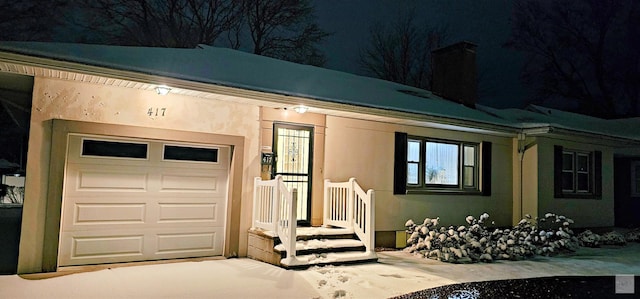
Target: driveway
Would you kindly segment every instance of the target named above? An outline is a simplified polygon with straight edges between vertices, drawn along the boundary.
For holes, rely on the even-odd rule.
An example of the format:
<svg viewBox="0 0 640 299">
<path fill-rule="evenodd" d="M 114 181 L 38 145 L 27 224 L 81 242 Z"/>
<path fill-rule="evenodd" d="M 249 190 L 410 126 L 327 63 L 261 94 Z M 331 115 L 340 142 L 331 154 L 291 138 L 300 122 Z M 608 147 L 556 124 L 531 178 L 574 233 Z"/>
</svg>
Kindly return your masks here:
<svg viewBox="0 0 640 299">
<path fill-rule="evenodd" d="M 8 275 L 0 276 L 0 297 L 5 298 L 387 298 L 439 286 L 464 282 L 554 276 L 613 276 L 621 274 L 640 275 L 640 243 L 633 243 L 624 247 L 582 248 L 576 253 L 554 257 L 542 257 L 521 261 L 500 261 L 488 264 L 450 264 L 416 257 L 401 251 L 391 251 L 379 252 L 379 262 L 353 265 L 314 267 L 304 270 L 286 270 L 249 259 L 237 259 L 194 261 L 113 268 L 46 278 L 48 275 Z"/>
</svg>

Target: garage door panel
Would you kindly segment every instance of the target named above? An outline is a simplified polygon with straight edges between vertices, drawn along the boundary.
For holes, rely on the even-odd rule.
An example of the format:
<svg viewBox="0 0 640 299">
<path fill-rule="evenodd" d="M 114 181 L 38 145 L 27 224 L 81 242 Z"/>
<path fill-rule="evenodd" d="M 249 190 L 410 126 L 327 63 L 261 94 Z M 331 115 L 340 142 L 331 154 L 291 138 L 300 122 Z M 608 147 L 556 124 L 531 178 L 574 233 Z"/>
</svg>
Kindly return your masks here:
<svg viewBox="0 0 640 299">
<path fill-rule="evenodd" d="M 148 191 L 148 187 L 149 175 L 147 171 L 132 167 L 114 166 L 113 165 L 100 167 L 78 164 L 69 164 L 67 170 L 67 178 L 74 178 L 67 181 L 65 186 L 69 192 L 141 192 Z"/>
<path fill-rule="evenodd" d="M 138 232 L 126 231 L 112 231 L 107 233 L 97 235 L 93 232 L 62 233 L 60 246 L 61 252 L 66 250 L 66 254 L 60 255 L 59 262 L 60 265 L 73 265 L 94 264 L 108 262 L 131 261 L 139 260 L 144 256 L 145 244 L 145 235 Z"/>
<path fill-rule="evenodd" d="M 147 188 L 147 173 L 124 173 L 120 172 L 92 171 L 84 170 L 86 171 L 80 171 L 78 175 L 78 182 L 77 191 L 97 191 L 101 192 L 110 191 L 120 191 L 124 190 L 133 191 L 145 191 Z"/>
<path fill-rule="evenodd" d="M 140 203 L 99 204 L 84 203 L 82 204 L 76 204 L 74 216 L 73 225 L 97 225 L 101 224 L 112 225 L 119 224 L 144 223 L 145 220 L 146 204 Z"/>
<path fill-rule="evenodd" d="M 160 212 L 158 222 L 162 223 L 183 222 L 201 222 L 205 221 L 210 222 L 217 222 L 219 213 L 217 204 L 213 203 L 190 203 L 180 204 L 172 203 L 170 204 L 159 204 Z"/>
<path fill-rule="evenodd" d="M 182 228 L 169 228 L 160 230 L 154 239 L 156 248 L 155 256 L 157 259 L 176 258 L 186 256 L 193 256 L 191 257 L 204 256 L 221 255 L 223 251 L 224 229 L 221 227 L 199 227 L 190 229 Z"/>
<path fill-rule="evenodd" d="M 207 233 L 172 234 L 160 235 L 157 236 L 158 248 L 156 253 L 160 255 L 167 254 L 173 254 L 182 252 L 205 251 L 210 251 L 215 250 L 215 246 L 216 232 L 209 232 Z"/>
<path fill-rule="evenodd" d="M 209 176 L 180 175 L 174 174 L 163 174 L 161 177 L 160 191 L 179 192 L 219 192 L 220 188 L 219 177 L 209 175 Z"/>
<path fill-rule="evenodd" d="M 115 256 L 124 256 L 143 255 L 143 245 L 144 235 L 122 235 L 120 236 L 81 237 L 73 237 L 72 240 L 73 245 L 71 258 L 93 258 Z"/>
</svg>

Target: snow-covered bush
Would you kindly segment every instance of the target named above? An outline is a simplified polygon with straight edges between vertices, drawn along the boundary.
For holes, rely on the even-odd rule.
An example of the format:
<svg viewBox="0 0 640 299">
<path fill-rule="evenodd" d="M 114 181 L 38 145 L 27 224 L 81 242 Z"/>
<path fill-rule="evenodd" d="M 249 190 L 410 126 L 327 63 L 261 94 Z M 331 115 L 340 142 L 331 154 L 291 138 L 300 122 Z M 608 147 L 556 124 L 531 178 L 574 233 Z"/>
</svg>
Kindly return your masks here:
<svg viewBox="0 0 640 299">
<path fill-rule="evenodd" d="M 620 233 L 615 231 L 611 231 L 601 235 L 601 243 L 605 245 L 614 245 L 621 246 L 626 245 L 626 241 L 624 236 Z"/>
<path fill-rule="evenodd" d="M 628 242 L 640 242 L 640 228 L 636 228 L 636 229 L 630 231 L 625 234 L 625 240 Z"/>
<path fill-rule="evenodd" d="M 591 230 L 586 230 L 577 235 L 577 238 L 580 246 L 587 247 L 598 247 L 600 246 L 601 236 L 592 232 Z"/>
<path fill-rule="evenodd" d="M 518 223 L 515 227 L 508 229 L 495 228 L 491 229 L 486 226 L 489 215 L 485 212 L 477 219 L 471 215 L 464 218 L 469 226 L 460 226 L 438 227 L 439 217 L 433 218 L 426 218 L 421 224 L 417 224 L 412 220 L 408 220 L 405 224 L 409 236 L 406 251 L 421 255 L 425 257 L 453 263 L 488 262 L 498 259 L 520 260 L 535 255 L 548 255 L 563 251 L 574 251 L 577 247 L 577 241 L 569 227 L 573 221 L 565 217 L 549 213 L 543 218 L 533 220 L 529 215 Z M 539 223 L 544 224 L 544 229 L 537 228 Z"/>
<path fill-rule="evenodd" d="M 601 245 L 613 245 L 622 246 L 626 245 L 627 241 L 625 237 L 621 233 L 614 231 L 607 232 L 601 235 L 594 233 L 590 230 L 586 230 L 577 236 L 580 246 L 589 247 L 598 247 Z"/>
</svg>

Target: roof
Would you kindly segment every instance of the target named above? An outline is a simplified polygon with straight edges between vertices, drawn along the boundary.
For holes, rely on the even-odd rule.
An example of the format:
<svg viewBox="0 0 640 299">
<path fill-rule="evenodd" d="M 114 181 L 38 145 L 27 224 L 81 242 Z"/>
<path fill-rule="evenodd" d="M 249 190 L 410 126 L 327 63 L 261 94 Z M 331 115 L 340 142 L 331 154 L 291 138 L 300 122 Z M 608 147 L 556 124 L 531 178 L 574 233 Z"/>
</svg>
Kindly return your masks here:
<svg viewBox="0 0 640 299">
<path fill-rule="evenodd" d="M 30 42 L 0 42 L 0 53 L 8 53 L 91 66 L 202 83 L 305 98 L 360 107 L 365 107 L 460 120 L 480 125 L 485 124 L 513 130 L 543 127 L 551 127 L 640 141 L 640 131 L 632 129 L 640 126 L 640 118 L 621 120 L 606 120 L 533 105 L 525 109 L 497 109 L 480 105 L 473 109 L 437 96 L 428 91 L 378 79 L 275 59 L 226 48 L 220 48 L 203 45 L 191 49 L 179 48 L 137 47 L 85 44 Z"/>
<path fill-rule="evenodd" d="M 30 42 L 0 42 L 0 51 L 88 65 L 135 72 L 191 81 L 307 98 L 344 104 L 442 117 L 509 127 L 510 123 L 480 111 L 441 98 L 428 91 L 383 80 L 265 57 L 227 48 L 220 48 L 202 45 L 192 49 L 178 48 L 134 47 L 85 44 Z"/>
<path fill-rule="evenodd" d="M 485 106 L 478 105 L 477 108 L 490 114 L 519 125 L 524 129 L 530 129 L 546 127 L 576 131 L 600 135 L 640 141 L 640 124 L 640 118 L 633 118 L 609 120 L 545 107 L 536 105 L 530 105 L 523 109 L 497 109 Z"/>
</svg>

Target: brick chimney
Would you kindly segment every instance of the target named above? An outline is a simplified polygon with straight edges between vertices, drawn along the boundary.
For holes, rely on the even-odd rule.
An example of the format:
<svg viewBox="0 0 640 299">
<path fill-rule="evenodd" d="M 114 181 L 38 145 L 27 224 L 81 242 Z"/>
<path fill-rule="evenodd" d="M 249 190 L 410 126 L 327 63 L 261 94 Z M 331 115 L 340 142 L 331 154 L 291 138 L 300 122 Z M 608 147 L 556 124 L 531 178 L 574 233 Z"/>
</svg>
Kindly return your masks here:
<svg viewBox="0 0 640 299">
<path fill-rule="evenodd" d="M 431 91 L 435 94 L 449 100 L 474 108 L 477 100 L 477 77 L 476 54 L 476 45 L 469 42 L 463 41 L 441 48 L 432 51 L 432 70 L 433 74 L 432 79 Z"/>
</svg>

